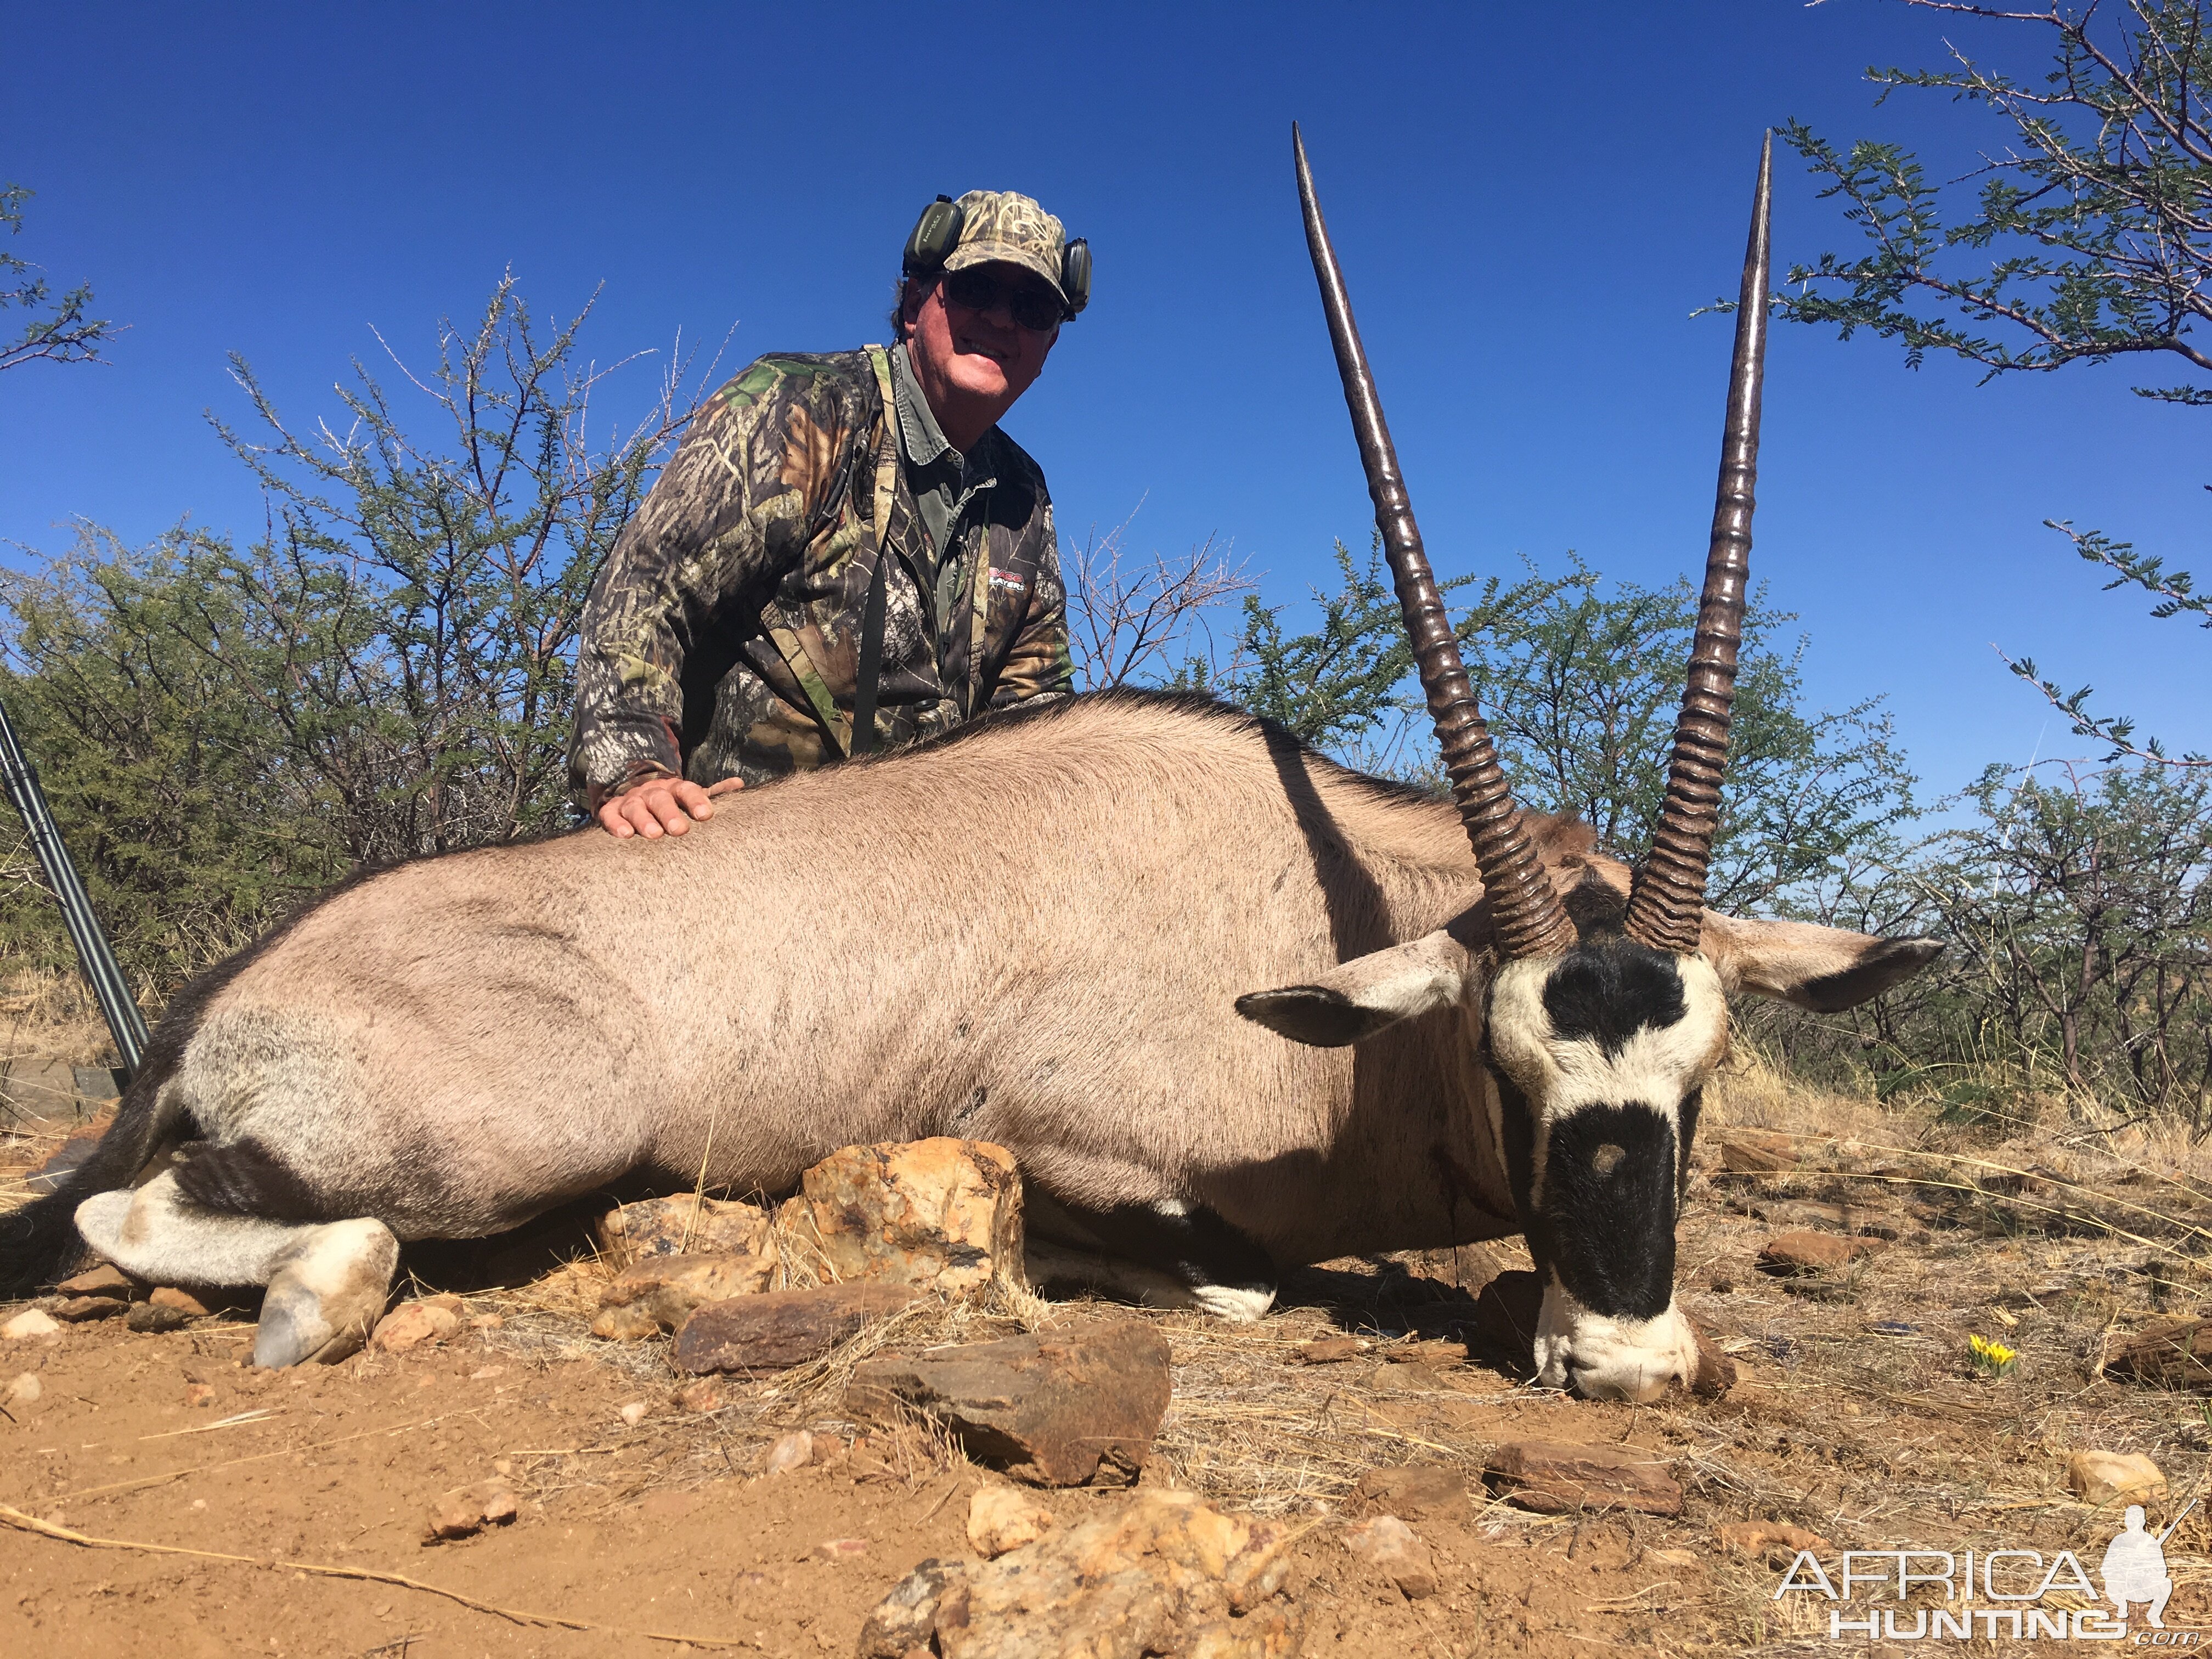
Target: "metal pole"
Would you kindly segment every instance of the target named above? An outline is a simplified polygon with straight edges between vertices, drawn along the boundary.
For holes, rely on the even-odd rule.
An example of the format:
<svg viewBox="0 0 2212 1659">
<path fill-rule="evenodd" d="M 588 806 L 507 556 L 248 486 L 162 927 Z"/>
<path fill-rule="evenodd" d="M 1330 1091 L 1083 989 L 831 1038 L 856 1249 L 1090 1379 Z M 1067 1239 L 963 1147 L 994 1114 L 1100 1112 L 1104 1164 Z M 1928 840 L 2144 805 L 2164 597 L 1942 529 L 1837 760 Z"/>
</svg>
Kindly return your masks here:
<svg viewBox="0 0 2212 1659">
<path fill-rule="evenodd" d="M 149 1037 L 147 1028 L 118 963 L 90 907 L 88 896 L 67 853 L 32 766 L 26 757 L 3 706 L 0 703 L 0 783 L 19 813 L 49 886 L 59 902 L 73 945 L 113 1038 L 127 1081 L 137 1073 Z"/>
</svg>

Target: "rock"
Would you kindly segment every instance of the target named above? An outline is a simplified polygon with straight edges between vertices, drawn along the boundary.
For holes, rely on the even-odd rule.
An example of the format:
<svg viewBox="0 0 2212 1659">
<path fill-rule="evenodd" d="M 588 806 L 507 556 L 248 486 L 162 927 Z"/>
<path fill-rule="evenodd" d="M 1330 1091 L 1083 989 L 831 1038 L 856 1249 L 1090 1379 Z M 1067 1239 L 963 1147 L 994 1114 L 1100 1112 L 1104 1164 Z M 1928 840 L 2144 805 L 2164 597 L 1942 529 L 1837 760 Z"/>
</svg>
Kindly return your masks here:
<svg viewBox="0 0 2212 1659">
<path fill-rule="evenodd" d="M 864 1621 L 858 1644 L 858 1659 L 905 1659 L 917 1650 L 926 1655 L 933 1650 L 936 1614 L 947 1588 L 957 1582 L 965 1592 L 965 1574 L 971 1564 L 957 1559 L 949 1563 L 932 1559 L 924 1560 L 884 1598 Z"/>
<path fill-rule="evenodd" d="M 601 1293 L 601 1315 L 592 1325 L 592 1334 L 631 1340 L 678 1327 L 700 1304 L 763 1292 L 772 1280 L 776 1264 L 773 1255 L 654 1255 L 632 1263 Z"/>
<path fill-rule="evenodd" d="M 603 1308 L 594 1317 L 589 1329 L 592 1335 L 603 1339 L 621 1341 L 642 1340 L 660 1335 L 663 1327 L 650 1310 L 642 1305 L 629 1304 L 611 1308 Z"/>
<path fill-rule="evenodd" d="M 378 1322 L 368 1345 L 375 1352 L 404 1353 L 426 1344 L 442 1342 L 460 1328 L 459 1310 L 431 1297 L 404 1303 Z"/>
<path fill-rule="evenodd" d="M 1688 1384 L 1693 1395 L 1705 1398 L 1716 1398 L 1731 1390 L 1738 1382 L 1738 1370 L 1732 1358 L 1721 1349 L 1714 1337 L 1696 1321 L 1688 1321 L 1697 1352 L 1697 1364 Z"/>
<path fill-rule="evenodd" d="M 721 1410 L 727 1402 L 721 1383 L 712 1378 L 703 1378 L 685 1385 L 678 1390 L 676 1398 L 679 1408 L 688 1413 L 706 1413 Z"/>
<path fill-rule="evenodd" d="M 1414 1279 L 1430 1281 L 1432 1288 L 1446 1294 L 1456 1290 L 1470 1298 L 1503 1268 L 1504 1259 L 1497 1245 L 1477 1243 L 1455 1246 L 1391 1252 L 1384 1258 Z M 1364 1267 L 1371 1265 L 1368 1259 L 1357 1258 Z"/>
<path fill-rule="evenodd" d="M 967 1535 L 972 1546 L 987 1559 L 993 1559 L 1037 1540 L 1059 1524 L 1052 1511 L 1035 1498 L 1014 1486 L 991 1485 L 981 1487 L 972 1496 L 967 1522 Z"/>
<path fill-rule="evenodd" d="M 635 1428 L 650 1414 L 651 1408 L 646 1401 L 635 1401 L 625 1404 L 618 1409 L 617 1415 L 626 1426 Z"/>
<path fill-rule="evenodd" d="M 1808 1231 L 1792 1231 L 1771 1237 L 1759 1250 L 1760 1262 L 1768 1271 L 1788 1277 L 1839 1270 L 1875 1247 L 1867 1239 L 1839 1237 Z"/>
<path fill-rule="evenodd" d="M 1390 1577 L 1407 1600 L 1420 1600 L 1434 1593 L 1437 1583 L 1432 1553 L 1401 1518 L 1384 1513 L 1346 1528 L 1340 1539 L 1352 1553 Z"/>
<path fill-rule="evenodd" d="M 1290 1659 L 1298 1650 L 1303 1631 L 1298 1611 L 1276 1597 L 1288 1565 L 1284 1528 L 1223 1516 L 1188 1492 L 1142 1492 L 1111 1510 L 1014 1549 L 991 1562 L 927 1560 L 891 1591 L 863 1624 L 859 1659 L 903 1659 L 918 1649 L 951 1659 L 1033 1659 L 1042 1655 L 1097 1656 L 1173 1653 L 1191 1659 Z"/>
<path fill-rule="evenodd" d="M 1810 1551 L 1817 1556 L 1829 1555 L 1833 1547 L 1826 1538 L 1810 1530 L 1788 1523 L 1766 1522 L 1723 1523 L 1717 1529 L 1717 1537 L 1723 1548 L 1733 1554 L 1785 1564 L 1800 1551 Z"/>
<path fill-rule="evenodd" d="M 1095 1479 L 1115 1485 L 1133 1480 L 1145 1462 L 1170 1395 L 1168 1343 L 1149 1324 L 1124 1320 L 934 1350 L 912 1358 L 871 1358 L 855 1368 L 845 1396 L 845 1413 L 865 1420 L 893 1424 L 915 1414 L 946 1428 L 970 1458 L 1040 1486 L 1074 1486 Z"/>
<path fill-rule="evenodd" d="M 112 1265 L 104 1263 L 60 1282 L 54 1288 L 64 1297 L 104 1297 L 127 1301 L 135 1298 L 137 1291 L 134 1281 Z"/>
<path fill-rule="evenodd" d="M 74 1122 L 80 1118 L 75 1066 L 65 1060 L 21 1056 L 6 1063 L 3 1080 L 0 1080 L 0 1099 L 10 1110 L 3 1115 L 35 1122 Z"/>
<path fill-rule="evenodd" d="M 786 1209 L 802 1240 L 817 1249 L 836 1281 L 877 1279 L 957 1293 L 981 1289 L 999 1277 L 1021 1282 L 1024 1235 L 1020 1176 L 1011 1152 L 988 1143 L 940 1137 L 912 1142 L 844 1147 L 804 1172 L 801 1196 Z"/>
<path fill-rule="evenodd" d="M 14 1340 L 56 1338 L 61 1328 L 60 1323 L 49 1314 L 39 1309 L 28 1309 L 0 1325 L 0 1339 Z"/>
<path fill-rule="evenodd" d="M 626 1267 L 653 1256 L 685 1255 L 775 1255 L 769 1218 L 763 1209 L 749 1203 L 701 1198 L 687 1194 L 621 1206 L 602 1216 L 593 1231 L 603 1252 L 617 1267 Z"/>
<path fill-rule="evenodd" d="M 2139 1454 L 2118 1454 L 2100 1450 L 2075 1451 L 2068 1459 L 2066 1474 L 2068 1487 L 2081 1503 L 2100 1506 L 2117 1501 L 2126 1503 L 2146 1503 L 2163 1499 L 2168 1495 L 2165 1475 L 2148 1457 Z"/>
<path fill-rule="evenodd" d="M 1339 1363 L 1351 1359 L 1374 1348 L 1371 1341 L 1344 1336 L 1311 1340 L 1297 1344 L 1291 1350 L 1291 1357 L 1300 1364 L 1310 1365 Z"/>
<path fill-rule="evenodd" d="M 1540 1275 L 1529 1270 L 1509 1270 L 1495 1275 L 1477 1295 L 1474 1319 L 1477 1335 L 1490 1346 L 1526 1364 L 1533 1364 L 1534 1340 L 1544 1292 Z"/>
<path fill-rule="evenodd" d="M 865 1282 L 758 1294 L 704 1305 L 695 1310 L 678 1330 L 673 1356 L 678 1367 L 694 1375 L 719 1371 L 750 1376 L 769 1375 L 818 1357 L 869 1323 L 896 1313 L 921 1294 L 909 1287 Z"/>
<path fill-rule="evenodd" d="M 762 1473 L 767 1475 L 778 1475 L 804 1467 L 812 1461 L 814 1448 L 813 1437 L 808 1431 L 799 1430 L 784 1434 L 773 1443 L 763 1460 Z"/>
<path fill-rule="evenodd" d="M 208 1384 L 195 1382 L 188 1385 L 184 1396 L 184 1403 L 189 1409 L 211 1407 L 216 1396 L 215 1389 Z"/>
<path fill-rule="evenodd" d="M 181 1329 L 191 1322 L 191 1316 L 179 1309 L 150 1301 L 129 1307 L 125 1318 L 126 1328 L 131 1331 L 144 1334 L 162 1334 Z"/>
<path fill-rule="evenodd" d="M 816 1546 L 816 1553 L 831 1561 L 852 1559 L 866 1554 L 869 1546 L 865 1538 L 839 1538 L 823 1541 Z"/>
<path fill-rule="evenodd" d="M 175 1310 L 189 1318 L 208 1317 L 211 1310 L 199 1298 L 180 1288 L 164 1286 L 153 1289 L 146 1300 L 152 1305 Z"/>
<path fill-rule="evenodd" d="M 1470 1492 L 1466 1476 L 1459 1470 L 1438 1464 L 1419 1464 L 1369 1471 L 1362 1476 L 1352 1492 L 1355 1503 L 1369 1512 L 1389 1514 L 1418 1520 L 1434 1515 L 1464 1516 Z"/>
<path fill-rule="evenodd" d="M 42 1397 L 43 1387 L 40 1378 L 34 1373 L 24 1372 L 17 1376 L 9 1383 L 5 1395 L 5 1402 L 10 1405 L 35 1403 Z"/>
<path fill-rule="evenodd" d="M 1723 1170 L 1741 1174 L 1772 1174 L 1793 1171 L 1799 1168 L 1807 1143 L 1796 1136 L 1753 1128 L 1733 1128 L 1722 1131 L 1718 1139 L 1719 1159 Z"/>
<path fill-rule="evenodd" d="M 518 1502 L 506 1480 L 495 1478 L 447 1492 L 430 1509 L 426 1534 L 430 1541 L 449 1540 L 471 1535 L 488 1525 L 504 1525 L 514 1520 L 519 1511 Z"/>
<path fill-rule="evenodd" d="M 2156 1321 L 2141 1329 L 2130 1333 L 2112 1332 L 2106 1336 L 2099 1367 L 2102 1376 L 2176 1390 L 2199 1389 L 2212 1382 L 2212 1319 L 2179 1318 Z"/>
<path fill-rule="evenodd" d="M 69 1297 L 52 1305 L 50 1310 L 56 1319 L 67 1323 L 80 1323 L 102 1320 L 124 1315 L 129 1310 L 130 1304 L 104 1295 Z"/>
<path fill-rule="evenodd" d="M 125 1074 L 118 1068 L 78 1066 L 71 1068 L 75 1091 L 80 1099 L 95 1103 L 118 1100 L 125 1083 Z"/>
<path fill-rule="evenodd" d="M 1501 1445 L 1492 1455 L 1486 1474 L 1495 1491 L 1521 1506 L 1540 1513 L 1563 1513 L 1580 1510 L 1625 1509 L 1670 1516 L 1680 1513 L 1684 1492 L 1658 1462 L 1613 1447 L 1533 1441 Z"/>
</svg>

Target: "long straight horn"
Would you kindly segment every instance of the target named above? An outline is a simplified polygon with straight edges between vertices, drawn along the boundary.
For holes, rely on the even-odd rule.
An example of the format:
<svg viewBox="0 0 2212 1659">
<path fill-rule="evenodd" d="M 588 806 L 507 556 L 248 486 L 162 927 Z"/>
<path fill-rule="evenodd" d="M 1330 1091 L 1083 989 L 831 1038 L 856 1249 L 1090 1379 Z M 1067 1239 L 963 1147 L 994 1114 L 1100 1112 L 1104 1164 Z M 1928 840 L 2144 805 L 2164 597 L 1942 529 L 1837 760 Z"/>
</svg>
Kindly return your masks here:
<svg viewBox="0 0 2212 1659">
<path fill-rule="evenodd" d="M 1293 124 L 1294 155 L 1306 233 L 1341 378 L 1389 562 L 1456 804 L 1472 843 L 1492 908 L 1501 956 L 1510 958 L 1562 952 L 1577 938 L 1524 830 L 1471 687 L 1419 532 L 1338 265 L 1315 194 L 1301 136 Z"/>
<path fill-rule="evenodd" d="M 1770 258 L 1769 214 L 1771 133 L 1763 147 L 1741 289 L 1717 494 L 1703 592 L 1666 789 L 1652 848 L 1635 877 L 1624 926 L 1629 938 L 1654 949 L 1692 954 L 1700 948 L 1704 897 L 1727 756 L 1750 549 L 1768 310 Z"/>
</svg>

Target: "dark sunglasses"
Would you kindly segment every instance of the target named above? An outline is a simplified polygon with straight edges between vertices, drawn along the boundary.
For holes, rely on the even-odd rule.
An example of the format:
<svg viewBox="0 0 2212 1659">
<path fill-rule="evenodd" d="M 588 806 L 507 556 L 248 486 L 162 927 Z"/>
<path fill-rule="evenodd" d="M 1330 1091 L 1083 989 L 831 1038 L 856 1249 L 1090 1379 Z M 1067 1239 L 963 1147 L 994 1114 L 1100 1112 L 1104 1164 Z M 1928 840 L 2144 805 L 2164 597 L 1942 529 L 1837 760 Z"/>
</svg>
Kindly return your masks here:
<svg viewBox="0 0 2212 1659">
<path fill-rule="evenodd" d="M 1033 285 L 1008 283 L 977 267 L 949 273 L 943 283 L 947 301 L 969 310 L 988 313 L 1004 303 L 1013 322 L 1028 331 L 1047 332 L 1063 321 L 1066 313 L 1061 301 L 1049 290 Z"/>
</svg>

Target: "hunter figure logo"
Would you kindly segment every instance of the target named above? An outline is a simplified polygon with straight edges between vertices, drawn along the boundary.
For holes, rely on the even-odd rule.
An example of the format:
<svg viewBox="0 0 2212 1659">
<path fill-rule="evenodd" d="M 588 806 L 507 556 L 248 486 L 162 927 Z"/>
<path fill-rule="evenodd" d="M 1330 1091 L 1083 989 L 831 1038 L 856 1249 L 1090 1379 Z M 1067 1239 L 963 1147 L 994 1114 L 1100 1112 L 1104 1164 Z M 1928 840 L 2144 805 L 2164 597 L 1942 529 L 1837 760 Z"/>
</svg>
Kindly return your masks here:
<svg viewBox="0 0 2212 1659">
<path fill-rule="evenodd" d="M 2124 1529 L 2110 1543 L 2100 1570 L 2107 1599 L 2114 1604 L 2118 1619 L 2126 1621 L 2130 1602 L 2146 1602 L 2148 1621 L 2154 1629 L 2165 1629 L 2162 1614 L 2173 1587 L 2164 1562 L 2163 1543 L 2180 1518 L 2155 1538 L 2144 1530 L 2144 1510 L 2139 1505 L 2130 1505 L 2124 1513 Z"/>
<path fill-rule="evenodd" d="M 2193 1498 L 2160 1534 L 2147 1531 L 2143 1508 L 2131 1504 L 2103 1555 L 2100 1571 L 2106 1606 L 2081 1606 L 2099 1598 L 2081 1559 L 2070 1549 L 2049 1559 L 2038 1551 L 2013 1547 L 1958 1553 L 1918 1549 L 1844 1552 L 1833 1578 L 1810 1551 L 1800 1551 L 1774 1590 L 1774 1601 L 1800 1591 L 1839 1604 L 1828 1609 L 1828 1636 L 1908 1640 L 1942 1638 L 2124 1641 L 2129 1638 L 2130 1609 L 2141 1609 L 2147 1628 L 2134 1636 L 2136 1645 L 2196 1646 L 2197 1631 L 2166 1632 L 2163 1614 L 2174 1588 L 2163 1547 L 2196 1502 Z M 1904 1605 L 1916 1589 L 1941 1592 L 1941 1600 L 1914 1607 Z M 1850 1605 L 1869 1590 L 1887 1605 Z"/>
</svg>

